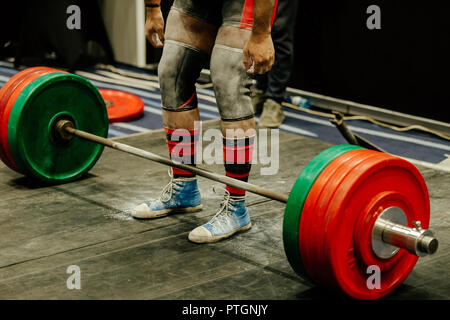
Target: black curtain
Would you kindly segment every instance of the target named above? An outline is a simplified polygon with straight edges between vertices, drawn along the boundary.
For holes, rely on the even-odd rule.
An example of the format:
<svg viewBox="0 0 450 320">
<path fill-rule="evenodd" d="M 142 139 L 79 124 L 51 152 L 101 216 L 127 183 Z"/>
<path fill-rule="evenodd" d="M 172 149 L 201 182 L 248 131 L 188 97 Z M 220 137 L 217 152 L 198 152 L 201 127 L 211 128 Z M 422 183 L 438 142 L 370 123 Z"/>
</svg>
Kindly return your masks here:
<svg viewBox="0 0 450 320">
<path fill-rule="evenodd" d="M 381 1 L 369 0 L 300 0 L 299 12 L 296 30 L 295 63 L 291 86 L 402 112 L 450 122 L 450 91 L 448 87 L 450 47 L 450 31 L 449 6 L 442 1 L 421 1 L 389 0 Z M 381 8 L 381 30 L 369 30 L 366 26 L 366 21 L 369 16 L 366 12 L 367 7 L 374 4 Z"/>
<path fill-rule="evenodd" d="M 42 64 L 60 66 L 73 69 L 99 62 L 109 63 L 113 61 L 112 51 L 97 1 L 81 0 L 28 0 L 24 1 L 5 2 L 7 10 L 2 10 L 0 17 L 2 24 L 0 39 L 1 57 L 14 56 L 17 65 L 22 64 L 30 66 Z M 70 15 L 66 11 L 70 5 L 76 5 L 80 7 L 81 13 L 81 30 L 71 30 L 65 25 Z"/>
</svg>

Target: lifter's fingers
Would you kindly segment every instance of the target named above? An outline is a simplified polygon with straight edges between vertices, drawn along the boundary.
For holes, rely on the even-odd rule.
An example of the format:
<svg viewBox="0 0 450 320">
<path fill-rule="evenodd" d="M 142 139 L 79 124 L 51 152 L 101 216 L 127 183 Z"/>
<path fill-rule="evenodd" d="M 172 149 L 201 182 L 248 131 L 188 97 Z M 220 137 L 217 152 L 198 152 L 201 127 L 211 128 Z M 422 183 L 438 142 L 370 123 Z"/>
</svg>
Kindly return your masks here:
<svg viewBox="0 0 450 320">
<path fill-rule="evenodd" d="M 250 59 L 248 66 L 249 65 L 248 69 L 246 70 L 249 75 L 254 75 L 256 73 L 255 70 L 255 62 L 251 56 Z"/>
<path fill-rule="evenodd" d="M 255 68 L 254 66 L 255 72 L 255 73 L 260 74 L 264 74 L 268 68 L 268 63 L 266 62 L 258 62 L 260 63 L 255 63 Z"/>
<path fill-rule="evenodd" d="M 152 42 L 151 40 L 152 45 L 156 48 L 161 48 L 163 47 L 163 43 L 160 38 L 158 34 L 156 33 L 152 33 Z"/>
<path fill-rule="evenodd" d="M 273 55 L 269 57 L 270 58 L 260 60 L 260 61 L 255 68 L 255 71 L 259 74 L 263 74 L 268 72 L 272 68 L 274 61 L 274 57 Z"/>
<path fill-rule="evenodd" d="M 157 31 L 157 33 L 161 43 L 164 44 L 164 28 L 159 28 Z"/>
<path fill-rule="evenodd" d="M 161 48 L 163 47 L 163 43 L 160 39 L 157 33 L 153 31 L 149 31 L 146 36 L 147 39 L 153 47 L 157 48 Z"/>
</svg>

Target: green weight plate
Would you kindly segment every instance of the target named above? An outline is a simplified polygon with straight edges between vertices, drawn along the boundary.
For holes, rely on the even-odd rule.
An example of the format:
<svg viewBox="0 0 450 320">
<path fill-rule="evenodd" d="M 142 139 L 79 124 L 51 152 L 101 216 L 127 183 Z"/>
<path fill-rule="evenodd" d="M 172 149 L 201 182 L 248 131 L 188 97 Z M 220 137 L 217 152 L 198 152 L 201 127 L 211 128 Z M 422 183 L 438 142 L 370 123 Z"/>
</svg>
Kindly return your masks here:
<svg viewBox="0 0 450 320">
<path fill-rule="evenodd" d="M 288 260 L 291 266 L 297 274 L 301 276 L 305 280 L 312 282 L 306 271 L 300 255 L 299 246 L 299 228 L 301 219 L 301 215 L 304 203 L 311 188 L 322 171 L 335 159 L 349 151 L 362 148 L 354 145 L 337 145 L 323 151 L 310 162 L 308 164 L 298 177 L 290 193 L 288 201 L 285 208 L 283 223 L 283 240 L 285 252 Z"/>
<path fill-rule="evenodd" d="M 99 158 L 103 150 L 103 146 L 91 142 L 76 138 L 67 143 L 58 142 L 52 134 L 53 123 L 60 118 L 68 118 L 74 121 L 77 128 L 103 137 L 107 137 L 108 127 L 108 120 L 106 107 L 104 101 L 96 88 L 86 79 L 76 75 L 65 73 L 52 73 L 40 77 L 33 81 L 21 92 L 13 106 L 8 124 L 8 140 L 11 152 L 18 165 L 24 170 L 25 174 L 50 183 L 62 183 L 74 180 L 79 178 L 89 171 Z"/>
</svg>

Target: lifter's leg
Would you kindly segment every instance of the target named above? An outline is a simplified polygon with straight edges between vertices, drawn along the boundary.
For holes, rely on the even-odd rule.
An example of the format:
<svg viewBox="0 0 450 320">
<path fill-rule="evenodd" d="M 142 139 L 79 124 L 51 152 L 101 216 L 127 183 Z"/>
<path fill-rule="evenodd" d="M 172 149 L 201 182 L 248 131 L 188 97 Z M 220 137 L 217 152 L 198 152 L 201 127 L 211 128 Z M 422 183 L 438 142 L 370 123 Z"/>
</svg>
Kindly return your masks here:
<svg viewBox="0 0 450 320">
<path fill-rule="evenodd" d="M 167 140 L 170 156 L 173 160 L 187 164 L 195 164 L 195 155 L 196 143 L 199 133 L 194 131 L 194 122 L 199 120 L 195 83 L 202 69 L 209 58 L 214 42 L 217 31 L 217 27 L 189 16 L 176 10 L 172 9 L 168 17 L 164 48 L 158 71 L 162 101 L 162 112 L 164 128 L 166 132 Z M 160 198 L 140 205 L 133 210 L 133 216 L 139 218 L 154 218 L 177 212 L 191 212 L 200 210 L 202 207 L 196 179 L 194 174 L 179 169 L 173 168 L 171 180 L 164 190 Z"/>
<path fill-rule="evenodd" d="M 222 26 L 219 30 L 211 58 L 211 76 L 214 86 L 214 90 L 222 121 L 222 129 L 225 170 L 227 176 L 247 182 L 250 172 L 253 149 L 253 143 L 255 136 L 255 124 L 249 88 L 251 84 L 251 80 L 244 69 L 243 64 L 243 48 L 250 35 L 250 31 L 230 26 Z M 238 231 L 247 230 L 251 227 L 249 212 L 245 205 L 245 190 L 227 186 L 225 193 L 225 199 L 216 215 L 207 223 L 193 230 L 188 236 L 191 241 L 199 243 L 214 242 L 229 237 Z"/>
</svg>

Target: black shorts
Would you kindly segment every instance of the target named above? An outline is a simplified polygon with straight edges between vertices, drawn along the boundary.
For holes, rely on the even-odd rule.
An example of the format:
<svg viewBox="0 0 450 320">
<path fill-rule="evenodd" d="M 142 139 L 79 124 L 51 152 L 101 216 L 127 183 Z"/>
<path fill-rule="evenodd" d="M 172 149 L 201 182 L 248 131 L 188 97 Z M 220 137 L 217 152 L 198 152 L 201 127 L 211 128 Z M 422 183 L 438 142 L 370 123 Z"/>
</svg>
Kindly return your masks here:
<svg viewBox="0 0 450 320">
<path fill-rule="evenodd" d="M 218 26 L 229 26 L 238 27 L 242 29 L 252 29 L 253 23 L 253 0 L 175 0 L 172 8 L 205 22 Z M 272 20 L 273 22 L 276 10 L 276 3 Z"/>
</svg>

